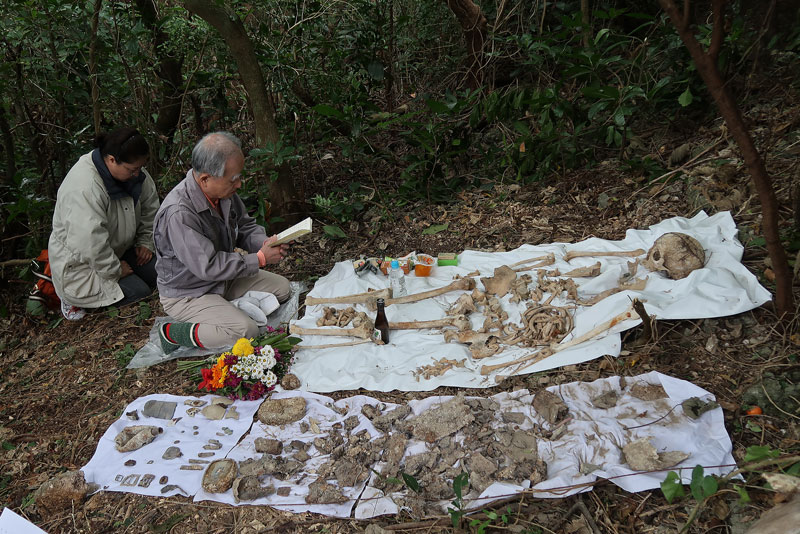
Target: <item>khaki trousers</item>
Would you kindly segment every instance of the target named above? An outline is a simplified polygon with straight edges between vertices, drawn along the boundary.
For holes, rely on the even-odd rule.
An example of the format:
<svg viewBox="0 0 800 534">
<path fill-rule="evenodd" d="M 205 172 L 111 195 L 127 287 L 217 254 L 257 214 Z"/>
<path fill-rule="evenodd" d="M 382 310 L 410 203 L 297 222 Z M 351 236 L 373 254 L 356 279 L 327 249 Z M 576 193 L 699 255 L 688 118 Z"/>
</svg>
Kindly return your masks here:
<svg viewBox="0 0 800 534">
<path fill-rule="evenodd" d="M 199 341 L 207 348 L 229 348 L 241 337 L 251 338 L 257 335 L 259 330 L 255 322 L 244 312 L 229 302 L 242 296 L 248 291 L 260 291 L 274 294 L 279 302 L 285 302 L 291 294 L 289 282 L 285 277 L 265 271 L 259 270 L 257 275 L 252 277 L 242 277 L 226 283 L 226 289 L 222 295 L 210 294 L 197 297 L 185 297 L 173 298 L 161 296 L 160 300 L 166 313 L 178 321 L 185 322 L 199 323 L 198 332 Z"/>
</svg>

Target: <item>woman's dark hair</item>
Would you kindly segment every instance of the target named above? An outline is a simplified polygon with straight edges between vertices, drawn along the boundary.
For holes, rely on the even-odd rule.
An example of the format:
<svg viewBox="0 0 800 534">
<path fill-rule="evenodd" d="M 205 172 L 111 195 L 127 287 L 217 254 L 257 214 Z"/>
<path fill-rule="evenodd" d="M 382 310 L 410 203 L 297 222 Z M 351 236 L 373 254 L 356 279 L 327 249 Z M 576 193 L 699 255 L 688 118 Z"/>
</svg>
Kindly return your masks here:
<svg viewBox="0 0 800 534">
<path fill-rule="evenodd" d="M 123 127 L 110 132 L 99 135 L 95 141 L 95 145 L 100 151 L 102 157 L 110 155 L 114 157 L 117 161 L 127 163 L 133 163 L 140 159 L 149 155 L 149 146 L 146 140 L 136 129 L 128 127 Z"/>
</svg>

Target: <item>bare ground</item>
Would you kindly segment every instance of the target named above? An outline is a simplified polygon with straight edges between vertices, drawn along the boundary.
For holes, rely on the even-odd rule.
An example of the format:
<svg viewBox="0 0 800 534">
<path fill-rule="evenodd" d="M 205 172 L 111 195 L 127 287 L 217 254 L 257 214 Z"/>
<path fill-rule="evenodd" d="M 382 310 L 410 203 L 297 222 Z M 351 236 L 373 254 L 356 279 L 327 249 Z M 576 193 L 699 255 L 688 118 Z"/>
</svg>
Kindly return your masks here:
<svg viewBox="0 0 800 534">
<path fill-rule="evenodd" d="M 151 498 L 121 493 L 96 493 L 84 503 L 57 514 L 40 514 L 31 496 L 40 485 L 58 473 L 81 468 L 93 455 L 98 439 L 132 399 L 152 393 L 193 394 L 197 385 L 171 362 L 135 372 L 123 368 L 134 352 L 145 342 L 154 317 L 141 317 L 138 306 L 123 308 L 117 318 L 98 312 L 77 323 L 60 321 L 53 315 L 40 320 L 23 315 L 26 283 L 11 281 L 2 297 L 11 315 L 0 320 L 0 496 L 3 504 L 26 516 L 50 534 L 103 532 L 240 533 L 363 532 L 372 523 L 394 532 L 454 532 L 447 515 L 416 522 L 403 515 L 365 521 L 333 519 L 313 514 L 291 514 L 264 507 L 195 503 L 185 497 Z M 744 263 L 772 291 L 765 251 L 759 244 L 759 206 L 745 169 L 735 161 L 731 171 L 706 173 L 701 166 L 724 167 L 723 160 L 735 158 L 735 148 L 716 123 L 693 132 L 690 139 L 671 137 L 655 128 L 645 140 L 654 156 L 665 160 L 676 146 L 689 140 L 693 154 L 711 150 L 687 166 L 699 176 L 674 174 L 654 181 L 612 160 L 593 169 L 570 173 L 556 181 L 525 186 L 501 185 L 490 191 L 458 193 L 450 205 L 415 205 L 394 221 L 368 216 L 346 227 L 347 241 L 316 237 L 294 247 L 293 257 L 275 269 L 291 278 L 311 280 L 326 273 L 336 261 L 381 253 L 400 254 L 413 250 L 434 254 L 465 249 L 508 250 L 525 243 L 576 242 L 592 236 L 620 240 L 628 228 L 644 228 L 671 216 L 731 210 L 746 246 Z M 715 394 L 723 408 L 736 459 L 742 463 L 747 446 L 766 445 L 788 454 L 799 454 L 800 439 L 798 402 L 764 407 L 764 415 L 745 415 L 743 394 L 767 376 L 790 382 L 796 379 L 798 344 L 795 325 L 780 329 L 770 305 L 751 312 L 721 319 L 659 322 L 657 338 L 637 348 L 628 348 L 639 330 L 632 331 L 623 344 L 623 354 L 544 373 L 513 378 L 490 390 L 466 390 L 467 395 L 490 395 L 503 391 L 620 375 L 631 376 L 654 370 L 693 382 Z M 602 480 L 589 493 L 564 499 L 536 500 L 524 494 L 493 508 L 507 515 L 507 524 L 497 518 L 486 531 L 610 533 L 675 533 L 686 521 L 695 501 L 688 497 L 669 504 L 659 490 L 630 494 Z M 781 222 L 787 243 L 795 232 L 790 193 L 798 166 L 790 135 L 798 123 L 796 108 L 788 104 L 779 109 L 767 102 L 747 110 L 759 146 L 770 154 L 768 164 L 782 205 Z M 742 504 L 731 484 L 724 484 L 702 509 L 688 532 L 737 532 L 784 497 L 767 488 L 757 472 L 744 475 L 751 502 Z M 395 403 L 430 395 L 455 394 L 455 388 L 441 388 L 433 392 L 415 393 L 344 391 L 332 395 L 338 398 L 364 393 Z M 431 235 L 421 234 L 426 227 L 449 222 L 447 230 Z M 154 316 L 162 313 L 156 297 L 149 301 Z"/>
</svg>

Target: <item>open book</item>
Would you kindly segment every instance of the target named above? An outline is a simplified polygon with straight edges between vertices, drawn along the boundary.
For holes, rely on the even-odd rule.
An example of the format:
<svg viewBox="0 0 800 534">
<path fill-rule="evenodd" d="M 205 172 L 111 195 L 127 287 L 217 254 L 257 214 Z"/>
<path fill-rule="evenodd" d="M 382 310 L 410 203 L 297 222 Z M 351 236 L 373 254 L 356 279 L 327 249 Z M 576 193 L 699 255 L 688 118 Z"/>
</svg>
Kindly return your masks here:
<svg viewBox="0 0 800 534">
<path fill-rule="evenodd" d="M 312 219 L 309 217 L 300 222 L 277 235 L 277 240 L 270 245 L 272 247 L 295 240 L 301 236 L 311 232 L 312 228 Z"/>
</svg>

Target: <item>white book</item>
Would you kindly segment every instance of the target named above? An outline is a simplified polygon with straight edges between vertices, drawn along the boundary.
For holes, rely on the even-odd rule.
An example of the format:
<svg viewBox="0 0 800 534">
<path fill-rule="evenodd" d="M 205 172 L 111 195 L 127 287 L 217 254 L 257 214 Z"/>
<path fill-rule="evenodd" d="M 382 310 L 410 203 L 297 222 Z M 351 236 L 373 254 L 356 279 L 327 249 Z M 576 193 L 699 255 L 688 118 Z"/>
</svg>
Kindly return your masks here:
<svg viewBox="0 0 800 534">
<path fill-rule="evenodd" d="M 277 246 L 284 243 L 290 242 L 312 231 L 312 219 L 309 217 L 284 231 L 278 234 L 276 241 L 269 246 Z"/>
</svg>

